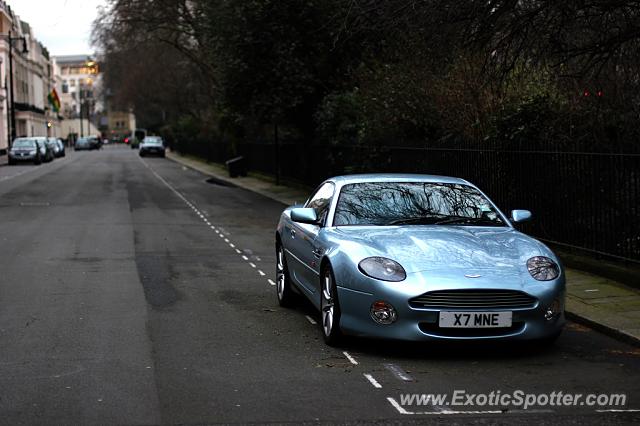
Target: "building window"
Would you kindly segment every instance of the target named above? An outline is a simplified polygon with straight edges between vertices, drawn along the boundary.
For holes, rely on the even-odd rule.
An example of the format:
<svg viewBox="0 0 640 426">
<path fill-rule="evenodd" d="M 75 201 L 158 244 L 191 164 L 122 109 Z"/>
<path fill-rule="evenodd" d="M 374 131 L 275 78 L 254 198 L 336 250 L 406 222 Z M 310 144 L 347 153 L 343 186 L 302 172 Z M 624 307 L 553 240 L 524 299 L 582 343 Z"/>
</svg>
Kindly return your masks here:
<svg viewBox="0 0 640 426">
<path fill-rule="evenodd" d="M 70 83 L 70 87 L 75 87 L 76 83 L 76 80 L 74 79 L 72 79 L 68 82 Z"/>
<path fill-rule="evenodd" d="M 65 83 L 63 83 L 62 86 L 62 93 L 66 94 L 67 93 L 69 92 L 69 86 Z"/>
</svg>

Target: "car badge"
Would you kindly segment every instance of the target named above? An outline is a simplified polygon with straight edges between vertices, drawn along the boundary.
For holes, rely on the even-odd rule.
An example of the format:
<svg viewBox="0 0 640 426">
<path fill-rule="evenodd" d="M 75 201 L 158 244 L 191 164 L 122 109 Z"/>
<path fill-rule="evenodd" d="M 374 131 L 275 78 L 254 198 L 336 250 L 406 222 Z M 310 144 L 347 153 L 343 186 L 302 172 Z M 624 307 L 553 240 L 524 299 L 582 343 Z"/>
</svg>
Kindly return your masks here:
<svg viewBox="0 0 640 426">
<path fill-rule="evenodd" d="M 464 276 L 467 278 L 479 278 L 482 276 L 479 274 L 465 274 Z"/>
</svg>

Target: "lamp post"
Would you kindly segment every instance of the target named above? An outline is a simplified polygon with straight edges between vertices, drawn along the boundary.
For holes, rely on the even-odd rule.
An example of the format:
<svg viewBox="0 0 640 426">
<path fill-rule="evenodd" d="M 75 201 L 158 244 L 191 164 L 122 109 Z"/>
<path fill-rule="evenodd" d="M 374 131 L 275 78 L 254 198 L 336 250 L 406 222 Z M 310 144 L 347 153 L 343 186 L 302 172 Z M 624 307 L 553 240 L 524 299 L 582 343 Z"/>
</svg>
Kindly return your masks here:
<svg viewBox="0 0 640 426">
<path fill-rule="evenodd" d="M 9 116 L 10 138 L 7 143 L 8 149 L 10 149 L 13 141 L 17 136 L 16 130 L 15 117 L 14 89 L 13 80 L 13 42 L 21 40 L 23 42 L 22 53 L 24 54 L 28 53 L 27 43 L 25 37 L 12 37 L 11 32 L 7 36 L 9 47 L 9 91 L 8 95 L 9 109 Z"/>
<path fill-rule="evenodd" d="M 79 90 L 79 105 L 80 133 L 80 137 L 84 137 L 83 130 L 83 98 L 82 94 L 83 92 L 82 85 L 80 85 Z"/>
</svg>

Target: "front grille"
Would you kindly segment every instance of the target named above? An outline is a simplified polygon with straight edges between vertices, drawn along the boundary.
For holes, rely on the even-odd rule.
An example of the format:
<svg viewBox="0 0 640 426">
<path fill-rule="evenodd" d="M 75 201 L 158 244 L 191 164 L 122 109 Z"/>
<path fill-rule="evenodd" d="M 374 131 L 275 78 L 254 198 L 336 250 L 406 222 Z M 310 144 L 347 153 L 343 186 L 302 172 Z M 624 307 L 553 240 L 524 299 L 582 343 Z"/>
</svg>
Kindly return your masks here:
<svg viewBox="0 0 640 426">
<path fill-rule="evenodd" d="M 415 308 L 475 310 L 482 309 L 523 309 L 536 307 L 537 299 L 521 291 L 509 290 L 475 289 L 467 289 L 463 290 L 445 290 L 428 292 L 409 301 L 410 305 Z"/>
<path fill-rule="evenodd" d="M 464 338 L 481 337 L 498 337 L 520 333 L 524 330 L 525 322 L 514 322 L 511 327 L 491 328 L 440 328 L 438 324 L 428 323 L 419 323 L 420 330 L 424 333 L 435 336 L 455 338 L 456 337 Z"/>
</svg>

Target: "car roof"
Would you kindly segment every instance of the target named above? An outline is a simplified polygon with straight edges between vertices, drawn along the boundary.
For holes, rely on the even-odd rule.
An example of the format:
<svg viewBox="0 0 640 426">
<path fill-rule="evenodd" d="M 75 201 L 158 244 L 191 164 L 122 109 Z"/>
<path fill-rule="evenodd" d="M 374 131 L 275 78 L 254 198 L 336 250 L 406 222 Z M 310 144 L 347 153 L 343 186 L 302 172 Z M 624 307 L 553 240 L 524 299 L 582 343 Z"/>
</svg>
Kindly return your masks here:
<svg viewBox="0 0 640 426">
<path fill-rule="evenodd" d="M 443 183 L 460 184 L 470 185 L 469 181 L 459 178 L 446 176 L 422 174 L 411 174 L 389 173 L 380 173 L 378 174 L 358 174 L 337 176 L 326 180 L 328 181 L 332 181 L 341 185 L 353 183 L 376 182 L 413 182 L 417 181 L 422 182 Z"/>
</svg>

